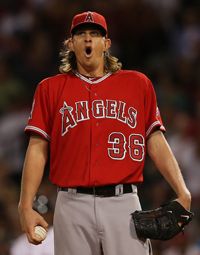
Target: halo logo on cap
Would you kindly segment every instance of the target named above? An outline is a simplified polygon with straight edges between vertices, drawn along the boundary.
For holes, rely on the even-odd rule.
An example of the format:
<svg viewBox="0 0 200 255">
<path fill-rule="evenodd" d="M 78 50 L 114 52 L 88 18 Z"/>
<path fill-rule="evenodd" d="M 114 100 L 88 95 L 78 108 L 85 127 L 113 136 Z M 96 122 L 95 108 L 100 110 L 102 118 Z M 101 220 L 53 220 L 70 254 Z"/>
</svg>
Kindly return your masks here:
<svg viewBox="0 0 200 255">
<path fill-rule="evenodd" d="M 88 12 L 88 13 L 85 19 L 85 22 L 94 22 L 94 20 L 91 12 Z"/>
</svg>

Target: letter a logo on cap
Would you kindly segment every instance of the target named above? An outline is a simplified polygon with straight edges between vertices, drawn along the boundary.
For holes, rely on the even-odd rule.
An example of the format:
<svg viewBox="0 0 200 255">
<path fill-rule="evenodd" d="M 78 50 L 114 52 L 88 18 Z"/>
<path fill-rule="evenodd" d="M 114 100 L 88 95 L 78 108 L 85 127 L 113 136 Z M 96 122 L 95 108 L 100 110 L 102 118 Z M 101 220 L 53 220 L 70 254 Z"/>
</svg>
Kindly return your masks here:
<svg viewBox="0 0 200 255">
<path fill-rule="evenodd" d="M 101 14 L 94 12 L 90 11 L 86 11 L 88 12 L 85 12 L 75 15 L 73 18 L 70 32 L 73 34 L 77 28 L 78 26 L 82 26 L 84 24 L 90 23 L 95 25 L 102 30 L 103 35 L 106 35 L 107 33 L 107 26 L 105 18 Z"/>
<path fill-rule="evenodd" d="M 91 12 L 88 12 L 86 18 L 85 17 L 85 22 L 94 22 L 93 16 Z"/>
</svg>

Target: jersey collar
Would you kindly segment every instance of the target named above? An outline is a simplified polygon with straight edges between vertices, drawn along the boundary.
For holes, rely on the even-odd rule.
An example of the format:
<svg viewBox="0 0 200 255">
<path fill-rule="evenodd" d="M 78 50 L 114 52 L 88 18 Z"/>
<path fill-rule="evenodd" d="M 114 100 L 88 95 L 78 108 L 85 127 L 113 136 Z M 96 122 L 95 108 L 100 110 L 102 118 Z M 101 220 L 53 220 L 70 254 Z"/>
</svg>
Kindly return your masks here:
<svg viewBox="0 0 200 255">
<path fill-rule="evenodd" d="M 109 77 L 112 73 L 110 73 L 110 72 L 103 76 L 99 78 L 92 80 L 94 79 L 90 79 L 82 75 L 76 71 L 77 72 L 74 72 L 75 75 L 82 80 L 90 84 L 95 84 L 99 83 Z"/>
</svg>

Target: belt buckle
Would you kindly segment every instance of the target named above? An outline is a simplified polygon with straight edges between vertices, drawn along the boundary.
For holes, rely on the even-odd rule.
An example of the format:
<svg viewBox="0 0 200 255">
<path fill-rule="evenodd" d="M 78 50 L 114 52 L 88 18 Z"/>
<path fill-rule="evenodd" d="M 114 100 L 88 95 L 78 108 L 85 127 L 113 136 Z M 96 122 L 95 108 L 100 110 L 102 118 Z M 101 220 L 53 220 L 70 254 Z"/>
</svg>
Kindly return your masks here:
<svg viewBox="0 0 200 255">
<path fill-rule="evenodd" d="M 116 185 L 115 188 L 115 195 L 118 196 L 123 194 L 123 184 L 118 184 L 120 185 Z"/>
<path fill-rule="evenodd" d="M 76 194 L 77 193 L 77 189 L 75 188 L 68 188 L 68 193 L 72 194 Z"/>
</svg>

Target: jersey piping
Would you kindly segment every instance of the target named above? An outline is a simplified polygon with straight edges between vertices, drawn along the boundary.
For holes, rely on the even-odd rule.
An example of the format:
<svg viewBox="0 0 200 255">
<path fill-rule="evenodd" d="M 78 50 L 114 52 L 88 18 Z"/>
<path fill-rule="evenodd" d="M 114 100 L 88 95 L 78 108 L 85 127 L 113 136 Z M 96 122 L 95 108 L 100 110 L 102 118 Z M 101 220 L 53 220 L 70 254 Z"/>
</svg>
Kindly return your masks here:
<svg viewBox="0 0 200 255">
<path fill-rule="evenodd" d="M 148 137 L 154 127 L 158 125 L 161 126 L 160 128 L 162 128 L 162 125 L 161 125 L 160 121 L 154 121 L 156 122 L 152 123 L 146 132 L 146 137 Z"/>
<path fill-rule="evenodd" d="M 46 132 L 41 129 L 37 127 L 28 125 L 27 127 L 26 125 L 25 131 L 35 131 L 39 133 L 43 136 L 48 140 L 50 141 L 50 137 Z"/>
<path fill-rule="evenodd" d="M 90 84 L 96 84 L 101 82 L 110 76 L 112 73 L 108 73 L 102 77 L 99 78 L 99 79 L 92 81 L 94 80 L 91 80 L 77 72 L 73 73 L 79 78 L 84 81 Z"/>
</svg>

